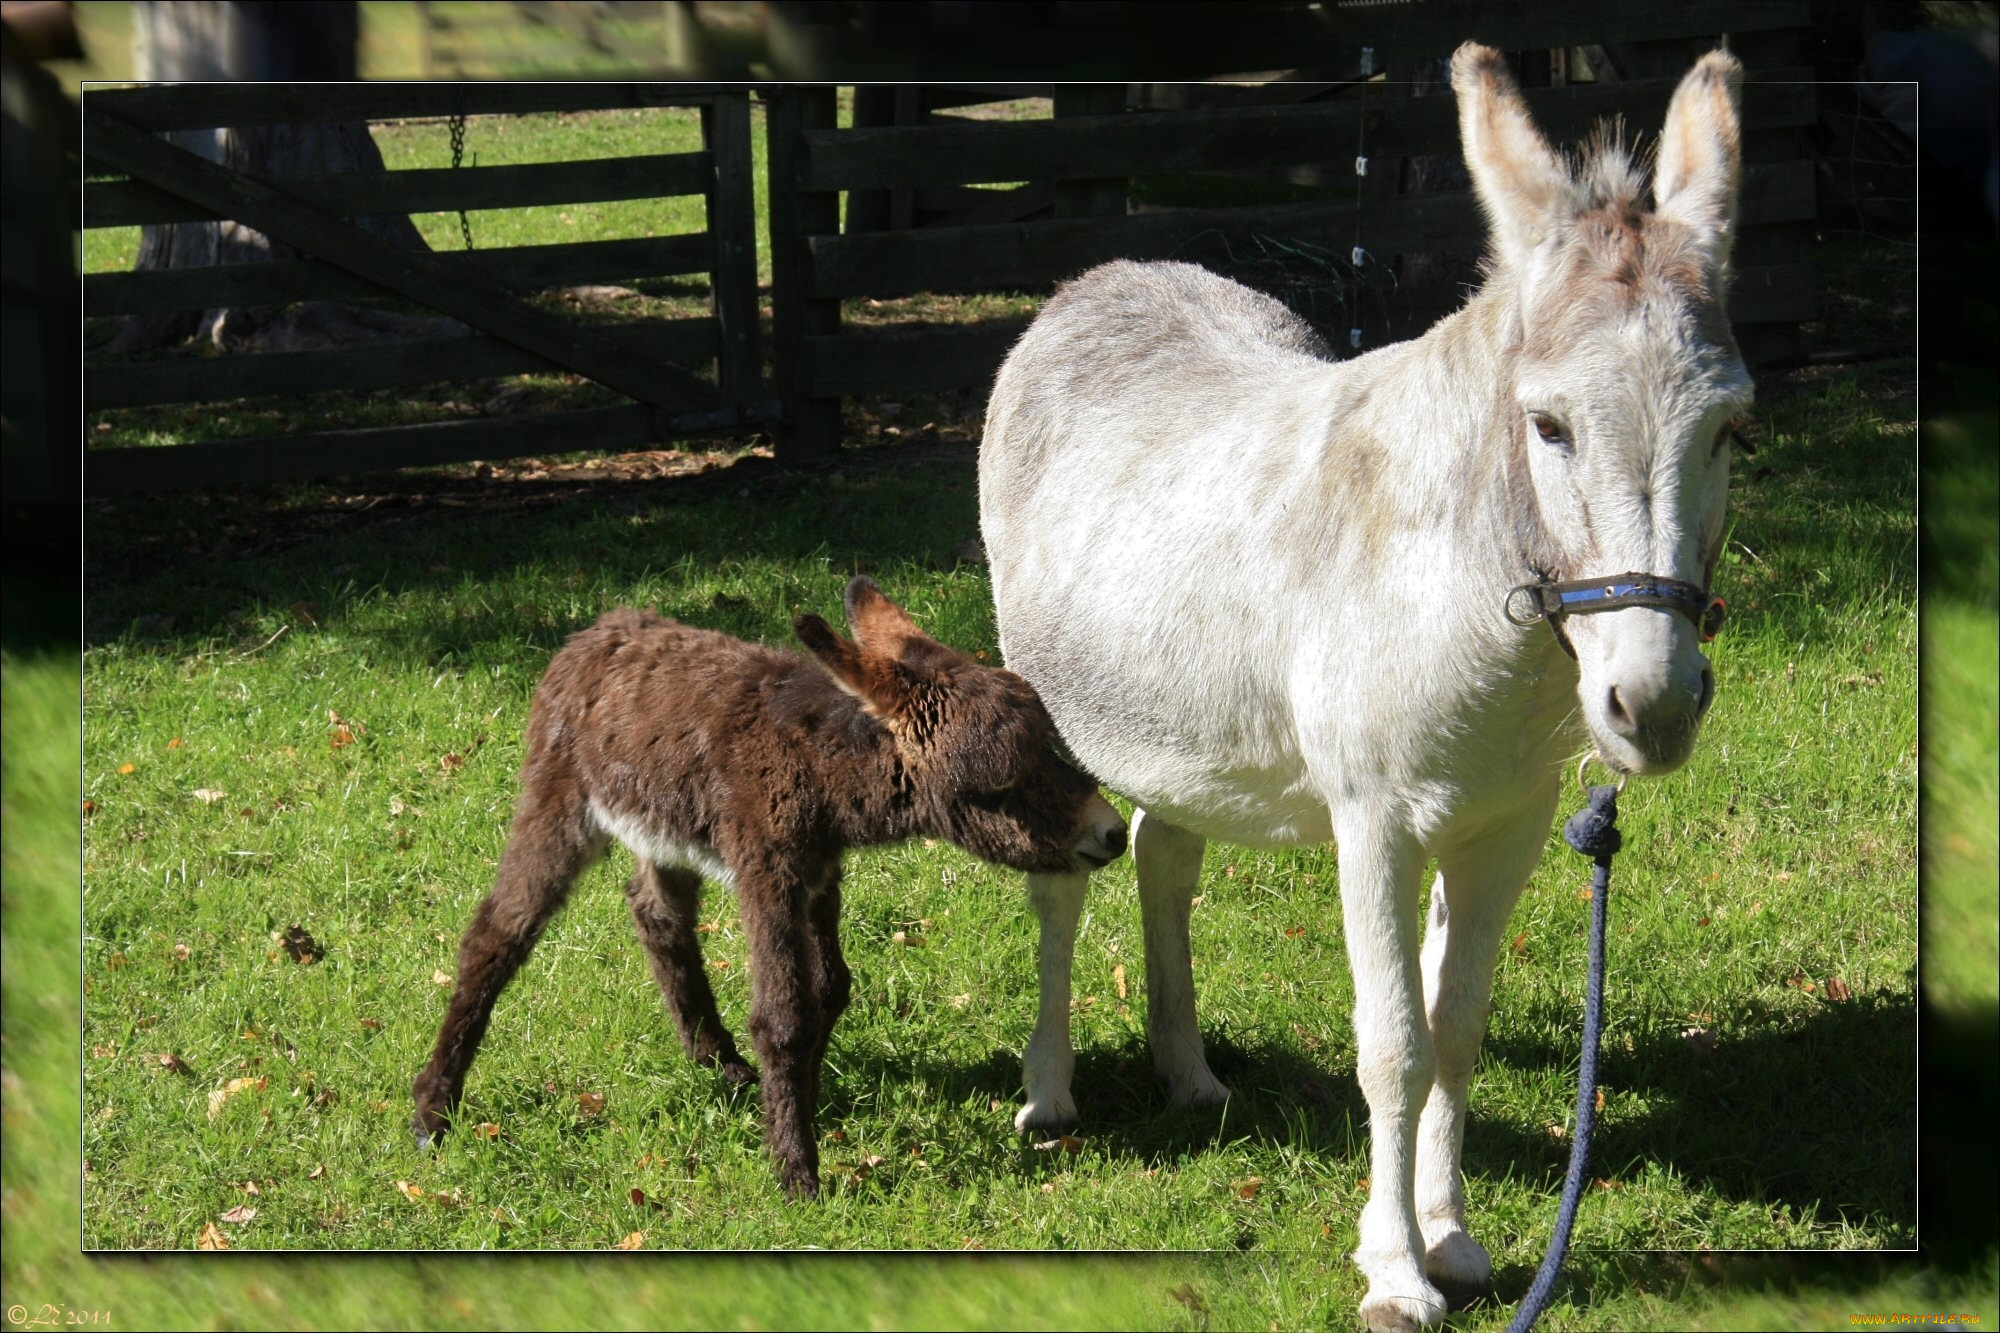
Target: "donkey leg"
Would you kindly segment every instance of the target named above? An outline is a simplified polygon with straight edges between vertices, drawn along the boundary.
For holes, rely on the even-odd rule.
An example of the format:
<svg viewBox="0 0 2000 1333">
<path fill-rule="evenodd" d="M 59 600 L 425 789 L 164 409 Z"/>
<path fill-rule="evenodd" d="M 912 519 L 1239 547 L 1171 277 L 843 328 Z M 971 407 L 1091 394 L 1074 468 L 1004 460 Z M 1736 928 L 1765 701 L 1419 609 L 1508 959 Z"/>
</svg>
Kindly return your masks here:
<svg viewBox="0 0 2000 1333">
<path fill-rule="evenodd" d="M 1013 1120 L 1017 1133 L 1043 1132 L 1066 1133 L 1079 1122 L 1071 1088 L 1074 1060 L 1070 1026 L 1070 1007 L 1075 940 L 1089 875 L 1080 873 L 1063 875 L 1029 874 L 1028 889 L 1039 923 L 1039 1001 L 1036 1026 L 1024 1056 L 1025 1102 Z"/>
<path fill-rule="evenodd" d="M 812 979 L 807 916 L 809 890 L 800 877 L 781 869 L 735 867 L 743 918 L 750 945 L 753 989 L 750 1033 L 764 1070 L 762 1085 L 766 1143 L 788 1198 L 816 1198 L 819 1192 L 818 1155 L 814 1122 L 819 1090 L 823 1027 Z"/>
<path fill-rule="evenodd" d="M 1415 1197 L 1428 1277 L 1456 1304 L 1486 1293 L 1492 1285 L 1489 1252 L 1467 1233 L 1461 1163 L 1468 1085 L 1485 1028 L 1498 948 L 1513 907 L 1542 852 L 1550 813 L 1540 806 L 1533 815 L 1474 846 L 1441 850 L 1422 962 L 1428 1024 L 1437 1058 L 1436 1075 L 1418 1127 Z"/>
<path fill-rule="evenodd" d="M 661 866 L 641 856 L 625 893 L 652 972 L 675 1019 L 684 1048 L 696 1062 L 718 1068 L 733 1085 L 753 1081 L 756 1074 L 740 1054 L 720 1015 L 704 964 L 697 930 L 701 884 L 699 874 L 684 868 Z"/>
<path fill-rule="evenodd" d="M 465 1078 L 486 1031 L 494 1003 L 533 948 L 552 917 L 562 907 L 578 873 L 603 851 L 607 840 L 590 820 L 579 788 L 554 781 L 524 793 L 493 888 L 479 906 L 460 944 L 457 982 L 431 1057 L 413 1088 L 417 1109 L 414 1127 L 420 1144 L 426 1145 L 442 1133 L 462 1094 Z"/>
<path fill-rule="evenodd" d="M 1206 839 L 1140 811 L 1135 812 L 1132 841 L 1145 937 L 1149 1037 L 1156 1071 L 1167 1083 L 1175 1106 L 1218 1105 L 1229 1098 L 1229 1090 L 1208 1068 L 1196 1013 L 1189 934 L 1190 909 L 1197 889 Z"/>
<path fill-rule="evenodd" d="M 1359 1221 L 1360 1244 L 1353 1258 L 1370 1283 L 1359 1312 L 1369 1329 L 1406 1331 L 1442 1320 L 1447 1302 L 1424 1273 L 1424 1247 L 1414 1208 L 1415 1148 L 1419 1115 L 1435 1076 L 1436 1059 L 1424 1013 L 1417 944 L 1418 894 L 1425 853 L 1413 837 L 1376 812 L 1346 811 L 1336 822 L 1344 931 L 1354 982 L 1358 1080 L 1369 1108 L 1372 1187 Z"/>
</svg>

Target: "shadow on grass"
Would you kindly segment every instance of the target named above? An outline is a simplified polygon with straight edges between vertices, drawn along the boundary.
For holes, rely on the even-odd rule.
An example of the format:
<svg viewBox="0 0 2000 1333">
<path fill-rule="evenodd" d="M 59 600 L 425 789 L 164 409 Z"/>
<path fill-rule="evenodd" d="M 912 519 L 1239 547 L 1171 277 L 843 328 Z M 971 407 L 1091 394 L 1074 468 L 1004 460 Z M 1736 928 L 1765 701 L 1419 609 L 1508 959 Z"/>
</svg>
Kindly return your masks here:
<svg viewBox="0 0 2000 1333">
<path fill-rule="evenodd" d="M 1827 1006 L 1808 1020 L 1737 1032 L 1708 1053 L 1671 1033 L 1604 1053 L 1603 1082 L 1615 1098 L 1599 1123 L 1592 1175 L 1622 1180 L 1653 1163 L 1726 1200 L 1787 1208 L 1796 1217 L 1843 1218 L 1915 1244 L 1917 1151 L 1915 1005 L 1908 997 L 1884 995 Z M 1153 1070 L 1146 1045 L 1136 1036 L 1122 1046 L 1079 1050 L 1073 1085 L 1092 1153 L 1157 1167 L 1238 1139 L 1292 1146 L 1305 1153 L 1366 1162 L 1368 1110 L 1350 1069 L 1335 1070 L 1294 1048 L 1271 1044 L 1250 1051 L 1223 1040 L 1209 1044 L 1212 1067 L 1234 1092 L 1227 1109 L 1174 1109 Z M 844 1076 L 826 1085 L 830 1120 L 855 1110 L 847 1087 L 870 1089 L 889 1083 L 919 1080 L 948 1103 L 974 1098 L 1018 1106 L 1022 1070 L 1016 1053 L 998 1050 L 971 1062 L 916 1060 L 851 1047 L 843 1052 Z M 1568 1141 L 1482 1113 L 1480 1080 L 1476 1078 L 1465 1144 L 1465 1168 L 1470 1177 L 1508 1178 L 1553 1200 L 1559 1196 L 1570 1152 Z M 1578 1051 L 1495 1034 L 1482 1059 L 1526 1070 L 1573 1071 Z M 1051 1159 L 1023 1144 L 1018 1170 L 1037 1175 Z M 1575 1102 L 1571 1093 L 1545 1107 L 1548 1117 L 1569 1120 Z M 1645 1110 L 1621 1110 L 1617 1097 L 1643 1092 Z M 1503 1271 L 1500 1291 L 1517 1296 L 1533 1274 L 1524 1270 L 1514 1288 Z"/>
<path fill-rule="evenodd" d="M 527 576 L 544 580 L 516 601 L 464 596 L 445 622 L 406 622 L 364 637 L 387 660 L 426 665 L 500 645 L 555 647 L 578 624 L 552 622 L 541 603 L 580 576 L 596 587 L 632 585 L 688 561 L 714 569 L 745 560 L 826 561 L 837 570 L 956 567 L 962 543 L 977 535 L 974 454 L 968 445 L 949 443 L 862 450 L 841 458 L 837 475 L 786 472 L 755 456 L 701 475 L 607 482 L 575 478 L 506 481 L 442 474 L 375 480 L 377 489 L 135 497 L 93 503 L 86 517 L 86 642 L 126 639 L 147 651 L 182 652 L 249 634 L 258 615 L 285 617 L 294 602 L 311 602 L 318 626 L 354 634 L 345 614 L 359 597 L 454 592 L 469 584 L 501 584 Z M 690 621 L 726 631 L 778 638 L 789 634 L 789 613 L 735 606 L 671 609 Z"/>
</svg>

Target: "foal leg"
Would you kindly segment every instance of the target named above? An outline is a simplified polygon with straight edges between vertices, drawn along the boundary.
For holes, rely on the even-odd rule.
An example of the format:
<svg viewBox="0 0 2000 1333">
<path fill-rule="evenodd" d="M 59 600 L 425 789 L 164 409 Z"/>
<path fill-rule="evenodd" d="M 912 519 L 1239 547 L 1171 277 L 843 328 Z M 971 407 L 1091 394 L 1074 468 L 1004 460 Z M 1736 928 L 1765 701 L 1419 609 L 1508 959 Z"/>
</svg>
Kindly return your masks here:
<svg viewBox="0 0 2000 1333">
<path fill-rule="evenodd" d="M 1167 1082 L 1174 1105 L 1186 1107 L 1212 1105 L 1226 1101 L 1231 1092 L 1208 1068 L 1196 1013 L 1189 934 L 1192 901 L 1197 891 L 1206 839 L 1140 811 L 1134 813 L 1132 840 L 1145 941 L 1149 1036 L 1156 1072 Z"/>
<path fill-rule="evenodd" d="M 1520 892 L 1542 853 L 1551 812 L 1539 806 L 1533 814 L 1475 845 L 1441 850 L 1422 958 L 1427 1018 L 1437 1060 L 1436 1075 L 1419 1123 L 1415 1182 L 1417 1218 L 1425 1246 L 1426 1275 L 1455 1303 L 1491 1290 L 1491 1261 L 1487 1250 L 1467 1233 L 1461 1163 L 1468 1085 L 1486 1025 L 1498 946 Z"/>
<path fill-rule="evenodd" d="M 752 1081 L 756 1074 L 740 1054 L 720 1016 L 704 963 L 697 930 L 701 882 L 696 872 L 681 867 L 664 867 L 642 856 L 626 889 L 628 903 L 653 974 L 675 1020 L 685 1049 L 697 1063 L 715 1067 L 734 1085 Z"/>
<path fill-rule="evenodd" d="M 1403 1332 L 1442 1320 L 1447 1302 L 1425 1275 L 1423 1246 L 1413 1195 L 1418 1116 L 1434 1079 L 1436 1062 L 1425 1018 L 1417 948 L 1418 894 L 1425 853 L 1408 832 L 1373 810 L 1342 811 L 1336 823 L 1344 930 L 1354 981 L 1358 1079 L 1369 1109 L 1372 1187 L 1359 1221 L 1360 1243 L 1353 1260 L 1370 1282 L 1359 1312 L 1370 1330 Z"/>
<path fill-rule="evenodd" d="M 809 950 L 809 976 L 820 1019 L 820 1033 L 814 1064 L 816 1069 L 822 1067 L 833 1028 L 850 1003 L 852 976 L 839 942 L 839 918 L 841 906 L 841 868 L 835 864 L 809 901 L 806 916 L 806 939 Z"/>
<path fill-rule="evenodd" d="M 479 906 L 461 942 L 456 986 L 430 1060 L 413 1087 L 417 1110 L 414 1128 L 421 1146 L 442 1135 L 462 1095 L 465 1078 L 488 1026 L 494 1003 L 535 945 L 551 918 L 563 905 L 578 873 L 603 852 L 607 839 L 590 818 L 579 786 L 559 775 L 524 792 L 493 889 Z"/>
<path fill-rule="evenodd" d="M 766 1143 L 788 1198 L 814 1198 L 819 1194 L 818 1155 L 814 1126 L 825 1032 L 814 987 L 807 915 L 810 894 L 807 881 L 789 866 L 734 866 L 742 914 L 751 950 L 752 986 L 751 1036 L 764 1069 L 763 1092 Z"/>
<path fill-rule="evenodd" d="M 1074 945 L 1089 875 L 1080 873 L 1063 875 L 1029 874 L 1028 891 L 1039 921 L 1039 1003 L 1036 1027 L 1023 1058 L 1026 1101 L 1014 1119 L 1017 1133 L 1043 1132 L 1066 1133 L 1079 1122 L 1071 1088 L 1074 1060 L 1070 1026 L 1070 1012 Z"/>
</svg>

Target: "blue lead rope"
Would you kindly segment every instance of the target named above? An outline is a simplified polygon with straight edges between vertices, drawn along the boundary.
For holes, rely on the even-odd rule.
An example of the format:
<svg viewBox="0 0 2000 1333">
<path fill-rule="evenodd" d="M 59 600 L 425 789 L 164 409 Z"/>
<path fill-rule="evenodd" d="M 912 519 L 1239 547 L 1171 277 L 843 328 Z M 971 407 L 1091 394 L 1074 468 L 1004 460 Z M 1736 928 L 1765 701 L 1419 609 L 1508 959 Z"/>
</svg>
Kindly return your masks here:
<svg viewBox="0 0 2000 1333">
<path fill-rule="evenodd" d="M 1564 826 L 1564 838 L 1575 851 L 1594 858 L 1589 964 L 1577 1111 L 1570 1163 L 1554 1236 L 1535 1279 L 1509 1327 L 1509 1333 L 1528 1333 L 1547 1307 L 1565 1259 L 1588 1169 L 1595 1118 L 1603 1005 L 1608 894 L 1612 856 L 1619 850 L 1623 839 L 1616 826 L 1616 786 L 1599 786 L 1589 789 L 1587 806 L 1571 817 Z"/>
</svg>

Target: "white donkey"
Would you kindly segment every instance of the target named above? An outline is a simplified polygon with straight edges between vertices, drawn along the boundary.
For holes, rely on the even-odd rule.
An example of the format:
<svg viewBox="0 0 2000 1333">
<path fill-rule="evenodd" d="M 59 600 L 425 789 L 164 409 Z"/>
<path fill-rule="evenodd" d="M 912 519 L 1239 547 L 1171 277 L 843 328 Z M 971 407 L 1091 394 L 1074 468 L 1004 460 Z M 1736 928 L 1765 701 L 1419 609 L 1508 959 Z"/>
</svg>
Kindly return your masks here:
<svg viewBox="0 0 2000 1333">
<path fill-rule="evenodd" d="M 1466 1232 L 1459 1161 L 1469 1079 L 1485 1026 L 1498 940 L 1550 831 L 1565 763 L 1591 747 L 1615 771 L 1659 775 L 1687 760 L 1714 687 L 1699 635 L 1724 529 L 1729 425 L 1753 392 L 1724 311 L 1739 169 L 1738 62 L 1720 52 L 1702 58 L 1671 99 L 1647 210 L 1642 176 L 1620 145 L 1602 137 L 1572 170 L 1537 131 L 1499 53 L 1467 44 L 1451 64 L 1465 157 L 1494 234 L 1488 281 L 1466 307 L 1418 339 L 1339 363 L 1277 302 L 1190 265 L 1111 263 L 1063 287 L 1013 350 L 993 391 L 980 465 L 981 514 L 1006 661 L 1035 685 L 1080 765 L 1142 808 L 1133 839 L 1144 921 L 1150 1037 L 1156 1066 L 1179 1104 L 1219 1103 L 1229 1092 L 1208 1070 L 1195 1014 L 1187 928 L 1206 838 L 1267 847 L 1337 840 L 1341 902 L 1354 981 L 1359 1083 L 1370 1109 L 1373 1185 L 1354 1258 L 1370 1284 L 1360 1312 L 1372 1328 L 1408 1328 L 1442 1319 L 1446 1298 L 1489 1286 L 1491 1258 Z M 1030 877 L 1042 932 L 1040 1019 L 1027 1052 L 1023 1130 L 1074 1122 L 1067 1002 L 1084 875 Z M 1440 867 L 1420 955 L 1420 880 L 1431 857 Z"/>
</svg>

